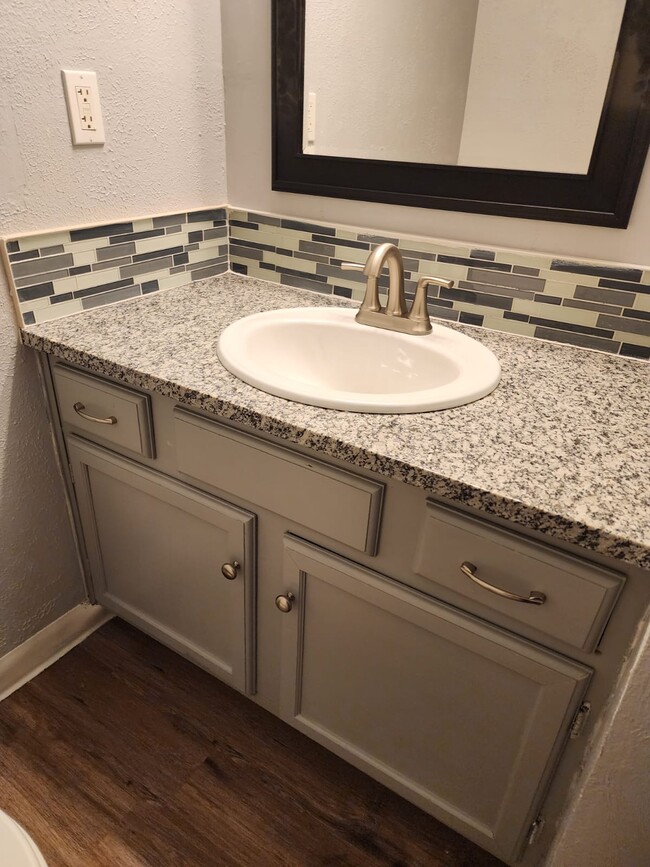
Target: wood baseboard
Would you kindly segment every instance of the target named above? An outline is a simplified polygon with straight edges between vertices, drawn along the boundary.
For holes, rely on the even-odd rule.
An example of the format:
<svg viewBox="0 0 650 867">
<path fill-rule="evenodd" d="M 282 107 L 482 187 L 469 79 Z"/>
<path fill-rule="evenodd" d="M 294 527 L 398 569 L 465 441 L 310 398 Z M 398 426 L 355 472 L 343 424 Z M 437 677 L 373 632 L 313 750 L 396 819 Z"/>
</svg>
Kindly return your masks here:
<svg viewBox="0 0 650 867">
<path fill-rule="evenodd" d="M 0 660 L 0 702 L 61 657 L 114 616 L 100 605 L 80 604 L 66 613 L 4 656 Z"/>
</svg>

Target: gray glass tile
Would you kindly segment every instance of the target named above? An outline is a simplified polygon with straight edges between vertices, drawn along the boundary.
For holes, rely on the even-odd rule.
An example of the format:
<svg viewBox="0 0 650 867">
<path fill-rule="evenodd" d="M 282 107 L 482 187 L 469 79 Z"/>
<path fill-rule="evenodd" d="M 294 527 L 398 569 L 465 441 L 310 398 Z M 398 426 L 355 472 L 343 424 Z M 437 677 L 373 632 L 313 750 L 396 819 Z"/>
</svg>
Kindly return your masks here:
<svg viewBox="0 0 650 867">
<path fill-rule="evenodd" d="M 465 324 L 469 324 L 479 326 L 483 325 L 484 319 L 484 315 L 461 311 L 458 321 Z"/>
<path fill-rule="evenodd" d="M 551 270 L 579 274 L 583 274 L 627 281 L 640 281 L 643 275 L 643 271 L 639 269 L 585 263 L 559 259 L 552 259 L 550 267 Z"/>
<path fill-rule="evenodd" d="M 367 242 L 354 241 L 346 239 L 340 238 L 333 239 L 329 236 L 322 235 L 315 233 L 312 236 L 312 240 L 316 242 L 330 244 L 340 247 L 348 247 L 370 251 L 370 244 Z"/>
<path fill-rule="evenodd" d="M 622 308 L 619 305 L 618 307 L 607 304 L 565 298 L 563 301 L 563 306 L 578 309 L 582 309 L 597 312 L 611 313 L 617 315 L 621 313 Z"/>
<path fill-rule="evenodd" d="M 645 294 L 650 294 L 650 285 L 625 281 L 606 279 L 599 279 L 599 286 L 601 287 L 615 289 L 620 289 Z"/>
<path fill-rule="evenodd" d="M 460 301 L 477 305 L 482 306 L 494 307 L 499 309 L 510 310 L 512 306 L 512 298 L 485 293 L 474 292 L 454 287 L 455 288 L 441 288 L 440 293 L 440 298 L 455 301 Z"/>
<path fill-rule="evenodd" d="M 312 253 L 304 252 L 298 250 L 293 253 L 294 258 L 300 259 L 317 263 L 326 264 L 330 263 L 330 259 L 326 256 L 316 254 Z M 340 264 L 336 260 L 332 260 L 332 264 Z"/>
<path fill-rule="evenodd" d="M 58 280 L 69 276 L 69 271 L 66 269 L 57 271 L 51 272 L 14 279 L 14 281 L 16 288 L 29 287 L 27 286 L 35 285 L 36 282 L 41 283 Z"/>
<path fill-rule="evenodd" d="M 635 300 L 635 294 L 627 292 L 598 287 L 577 285 L 573 296 L 578 299 L 618 305 L 632 306 Z"/>
<path fill-rule="evenodd" d="M 233 227 L 246 229 L 254 231 L 258 230 L 259 228 L 258 224 L 253 222 L 231 219 L 230 222 L 231 229 Z"/>
<path fill-rule="evenodd" d="M 539 303 L 558 306 L 562 304 L 562 298 L 556 296 L 546 295 L 542 293 L 534 295 L 534 300 Z"/>
<path fill-rule="evenodd" d="M 634 309 L 627 309 L 622 312 L 623 317 L 628 317 L 640 319 L 650 321 L 650 312 Z M 614 314 L 614 310 L 602 311 Z"/>
<path fill-rule="evenodd" d="M 50 297 L 50 304 L 52 305 L 69 301 L 73 300 L 74 296 L 72 292 L 68 292 L 58 295 L 54 295 Z"/>
<path fill-rule="evenodd" d="M 262 260 L 263 256 L 262 251 L 252 248 L 244 247 L 233 244 L 230 244 L 230 254 L 233 256 L 258 260 Z"/>
<path fill-rule="evenodd" d="M 73 293 L 75 298 L 84 298 L 92 295 L 99 294 L 134 285 L 134 280 L 131 278 L 121 280 L 86 288 L 81 290 L 78 290 Z"/>
<path fill-rule="evenodd" d="M 298 277 L 291 274 L 282 274 L 280 282 L 284 285 L 288 285 L 294 287 L 313 290 L 321 293 L 332 294 L 332 286 L 331 286 L 325 282 L 319 282 L 315 280 L 308 279 L 303 276 Z"/>
<path fill-rule="evenodd" d="M 220 264 L 227 261 L 227 255 L 215 256 L 209 256 L 210 249 L 204 250 L 205 258 L 190 263 L 190 269 L 193 270 L 198 267 L 202 267 L 215 264 Z"/>
<path fill-rule="evenodd" d="M 635 344 L 621 343 L 620 355 L 639 359 L 650 360 L 650 347 L 641 346 L 633 345 Z"/>
<path fill-rule="evenodd" d="M 538 268 L 522 266 L 518 265 L 514 265 L 512 270 L 513 274 L 517 274 L 536 277 L 539 276 L 540 270 Z"/>
<path fill-rule="evenodd" d="M 109 243 L 112 245 L 116 245 L 128 241 L 135 241 L 148 238 L 164 236 L 165 234 L 165 229 L 159 229 L 145 230 L 124 235 L 109 238 Z"/>
<path fill-rule="evenodd" d="M 318 234 L 322 236 L 333 236 L 336 234 L 335 229 L 330 227 L 304 222 L 287 219 L 281 219 L 281 225 L 283 228 L 292 229 L 298 231 Z"/>
<path fill-rule="evenodd" d="M 141 288 L 142 294 L 148 294 L 155 291 L 159 290 L 159 284 L 158 280 L 154 280 L 150 281 L 146 281 L 141 284 Z"/>
<path fill-rule="evenodd" d="M 173 228 L 179 227 L 175 230 L 180 231 L 180 225 L 187 223 L 187 215 L 183 213 L 154 217 L 152 223 L 154 228 L 168 227 Z"/>
<path fill-rule="evenodd" d="M 181 225 L 173 225 L 175 226 L 170 226 L 166 228 L 165 233 L 167 235 L 169 235 L 179 233 L 183 230 Z"/>
<path fill-rule="evenodd" d="M 23 252 L 19 252 L 9 255 L 9 260 L 11 263 L 15 262 L 19 262 L 31 259 L 39 258 L 39 250 L 33 250 L 31 251 Z"/>
<path fill-rule="evenodd" d="M 35 314 L 31 311 L 24 311 L 23 314 L 23 321 L 24 325 L 31 325 L 35 323 Z"/>
<path fill-rule="evenodd" d="M 97 261 L 100 262 L 125 256 L 130 256 L 136 253 L 136 246 L 134 242 L 128 242 L 126 243 L 97 248 L 95 252 L 96 254 Z"/>
<path fill-rule="evenodd" d="M 270 252 L 276 252 L 276 246 L 271 245 L 239 238 L 235 236 L 231 236 L 231 244 L 241 247 L 246 247 L 258 250 L 264 250 Z"/>
<path fill-rule="evenodd" d="M 293 275 L 297 276 L 304 277 L 311 281 L 315 281 L 324 283 L 327 282 L 326 276 L 315 274 L 309 271 L 303 271 L 299 269 L 294 269 L 285 267 L 276 263 L 276 271 L 283 274 Z"/>
<path fill-rule="evenodd" d="M 503 318 L 506 319 L 523 322 L 529 322 L 529 316 L 525 314 L 517 313 L 518 312 L 505 311 L 503 314 Z"/>
<path fill-rule="evenodd" d="M 247 266 L 240 263 L 231 263 L 231 269 L 233 272 L 246 275 L 248 272 Z"/>
<path fill-rule="evenodd" d="M 174 259 L 170 256 L 168 257 L 131 264 L 120 268 L 120 273 L 121 277 L 131 277 L 161 270 L 172 267 Z"/>
<path fill-rule="evenodd" d="M 66 254 L 51 256 L 13 264 L 12 271 L 15 278 L 17 278 L 49 272 L 68 267 L 74 265 L 73 255 L 67 252 Z"/>
<path fill-rule="evenodd" d="M 281 219 L 272 216 L 260 214 L 253 212 L 249 212 L 248 215 L 249 220 L 256 223 L 261 224 L 269 225 L 279 227 L 281 226 Z"/>
<path fill-rule="evenodd" d="M 597 321 L 598 326 L 604 328 L 610 328 L 616 331 L 622 332 L 633 333 L 646 336 L 650 336 L 650 321 L 645 321 L 641 319 L 625 317 L 618 317 L 606 314 L 600 314 Z"/>
<path fill-rule="evenodd" d="M 317 254 L 328 257 L 332 257 L 335 256 L 336 249 L 333 244 L 326 244 L 303 240 L 299 240 L 298 248 L 300 251 Z"/>
<path fill-rule="evenodd" d="M 189 244 L 184 247 L 184 252 L 190 252 L 199 249 L 199 244 L 197 243 L 191 243 L 193 244 Z"/>
<path fill-rule="evenodd" d="M 512 287 L 539 293 L 543 292 L 545 285 L 545 280 L 539 278 L 529 277 L 522 275 L 495 273 L 490 271 L 477 268 L 468 268 L 468 280 L 499 286 Z"/>
<path fill-rule="evenodd" d="M 202 230 L 193 231 L 189 232 L 188 237 L 188 242 L 191 243 L 199 242 L 203 241 L 204 234 Z"/>
<path fill-rule="evenodd" d="M 173 255 L 173 266 L 185 265 L 189 263 L 189 256 L 188 252 L 183 252 Z"/>
<path fill-rule="evenodd" d="M 376 234 L 362 234 L 357 234 L 358 241 L 369 243 L 373 245 L 377 245 L 385 243 L 390 243 L 396 245 L 399 243 L 399 238 L 392 237 Z"/>
<path fill-rule="evenodd" d="M 188 222 L 222 221 L 226 219 L 226 212 L 224 208 L 220 208 L 216 209 L 210 209 L 187 213 Z"/>
<path fill-rule="evenodd" d="M 613 330 L 607 330 L 590 326 L 581 325 L 576 323 L 569 323 L 556 320 L 551 320 L 544 318 L 535 316 L 531 316 L 529 320 L 531 324 L 539 325 L 539 326 L 558 329 L 565 331 L 610 338 L 613 336 Z"/>
<path fill-rule="evenodd" d="M 361 283 L 365 283 L 367 278 L 362 272 L 356 271 L 344 271 L 339 267 L 323 264 L 317 264 L 316 269 L 316 273 L 324 277 L 332 277 L 339 280 L 352 281 Z"/>
<path fill-rule="evenodd" d="M 54 295 L 54 289 L 52 281 L 40 284 L 34 285 L 27 288 L 17 290 L 17 295 L 20 302 L 30 301 L 49 296 Z"/>
<path fill-rule="evenodd" d="M 69 269 L 70 276 L 74 276 L 82 274 L 91 272 L 91 265 L 84 265 L 82 266 L 76 266 Z"/>
<path fill-rule="evenodd" d="M 20 251 L 20 247 L 18 241 L 13 240 L 6 243 L 6 248 L 8 253 L 16 253 Z"/>
<path fill-rule="evenodd" d="M 175 247 L 156 250 L 137 254 L 133 256 L 133 262 L 136 263 L 143 262 L 164 257 L 165 256 L 171 256 L 176 254 L 183 253 L 183 246 L 175 246 Z"/>
<path fill-rule="evenodd" d="M 494 261 L 496 255 L 493 251 L 478 249 L 470 249 L 470 258 L 474 258 L 486 260 L 490 261 Z"/>
<path fill-rule="evenodd" d="M 460 315 L 460 311 L 453 309 L 446 309 L 438 304 L 435 308 L 430 310 L 431 316 L 438 318 L 458 322 Z"/>
<path fill-rule="evenodd" d="M 436 310 L 442 307 L 443 308 L 453 309 L 453 302 L 442 299 L 436 298 L 430 296 L 428 299 L 428 307 Z"/>
<path fill-rule="evenodd" d="M 135 285 L 123 289 L 112 291 L 102 294 L 83 298 L 82 303 L 83 309 L 90 309 L 119 301 L 125 300 L 141 295 L 140 285 Z"/>
<path fill-rule="evenodd" d="M 400 248 L 402 255 L 409 258 L 418 260 L 435 261 L 436 259 L 436 254 L 434 253 L 423 251 L 419 251 L 411 249 L 404 249 Z"/>
<path fill-rule="evenodd" d="M 170 270 L 170 275 L 174 275 L 178 273 L 184 272 L 186 269 L 185 265 L 180 265 L 178 266 L 172 267 Z"/>
<path fill-rule="evenodd" d="M 352 290 L 349 288 L 335 285 L 333 288 L 333 294 L 338 296 L 343 297 L 350 299 L 352 296 Z"/>
<path fill-rule="evenodd" d="M 466 265 L 471 267 L 478 265 L 477 260 L 468 258 L 442 254 L 438 254 L 437 261 L 451 264 Z M 487 269 L 507 273 L 511 272 L 512 266 L 508 264 L 495 262 L 481 261 L 481 269 Z M 483 279 L 481 276 L 475 279 Z"/>
<path fill-rule="evenodd" d="M 216 239 L 220 238 L 227 237 L 228 232 L 227 227 L 223 227 L 213 228 L 204 230 L 203 235 L 205 240 Z"/>
<path fill-rule="evenodd" d="M 566 343 L 585 348 L 595 349 L 617 353 L 620 346 L 619 342 L 611 340 L 568 331 L 537 326 L 535 330 L 534 336 L 543 339 L 550 340 L 555 342 Z"/>
<path fill-rule="evenodd" d="M 74 230 L 70 230 L 70 238 L 72 242 L 83 240 L 122 235 L 133 231 L 133 226 L 132 222 L 124 222 Z"/>
<path fill-rule="evenodd" d="M 528 300 L 534 300 L 535 293 L 527 290 L 509 287 L 505 287 L 483 283 L 460 280 L 457 287 L 480 293 L 489 293 L 506 297 Z"/>
<path fill-rule="evenodd" d="M 57 254 L 61 254 L 65 252 L 64 246 L 61 244 L 40 248 L 40 254 L 42 257 L 49 256 Z"/>
<path fill-rule="evenodd" d="M 226 261 L 224 263 L 212 265 L 211 266 L 191 271 L 191 280 L 197 280 L 224 273 L 228 266 Z"/>
</svg>

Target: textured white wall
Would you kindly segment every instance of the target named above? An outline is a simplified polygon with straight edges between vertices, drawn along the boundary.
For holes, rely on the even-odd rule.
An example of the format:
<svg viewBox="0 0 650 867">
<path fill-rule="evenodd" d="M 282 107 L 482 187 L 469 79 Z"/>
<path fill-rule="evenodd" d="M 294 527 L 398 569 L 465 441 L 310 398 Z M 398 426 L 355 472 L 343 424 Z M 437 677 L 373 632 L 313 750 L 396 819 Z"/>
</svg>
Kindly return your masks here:
<svg viewBox="0 0 650 867">
<path fill-rule="evenodd" d="M 489 245 L 643 265 L 648 265 L 648 233 L 650 225 L 650 161 L 646 166 L 628 229 L 624 230 L 413 208 L 274 192 L 271 187 L 271 0 L 223 0 L 222 12 L 226 98 L 229 201 L 240 207 L 323 221 L 329 221 L 407 235 L 415 235 Z"/>
<path fill-rule="evenodd" d="M 458 160 L 478 4 L 478 0 L 370 0 L 307 0 L 305 30 L 305 93 L 314 92 L 317 98 L 316 141 L 310 152 L 326 155 L 422 162 L 455 164 Z"/>
<path fill-rule="evenodd" d="M 641 867 L 650 863 L 650 730 L 650 629 L 648 629 L 621 683 L 604 724 L 600 739 L 589 759 L 578 792 L 566 816 L 546 867 Z"/>
<path fill-rule="evenodd" d="M 608 82 L 626 0 L 540 0 L 480 0 L 459 158 L 461 165 L 564 172 L 587 173 Z"/>
<path fill-rule="evenodd" d="M 217 204 L 226 201 L 220 0 L 111 0 L 17 0 L 2 12 L 0 47 L 0 235 Z M 0 656 L 76 604 L 83 594 L 59 476 L 56 469 L 34 357 L 20 346 L 3 273 L 0 268 L 0 649 Z M 104 148 L 72 149 L 60 76 L 60 68 L 97 70 L 107 137 Z"/>
</svg>

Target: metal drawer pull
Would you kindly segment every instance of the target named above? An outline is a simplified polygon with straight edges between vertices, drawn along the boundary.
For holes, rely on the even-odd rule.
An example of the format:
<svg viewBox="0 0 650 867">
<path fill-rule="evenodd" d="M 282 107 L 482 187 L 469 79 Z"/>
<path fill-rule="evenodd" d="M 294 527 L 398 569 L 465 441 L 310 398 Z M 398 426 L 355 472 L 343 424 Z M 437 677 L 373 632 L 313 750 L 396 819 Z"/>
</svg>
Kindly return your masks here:
<svg viewBox="0 0 650 867">
<path fill-rule="evenodd" d="M 73 408 L 77 414 L 86 420 L 97 423 L 110 425 L 117 424 L 117 419 L 115 416 L 111 416 L 104 418 L 95 417 L 84 412 L 85 408 L 84 404 L 80 402 L 76 402 L 73 406 Z"/>
<path fill-rule="evenodd" d="M 514 594 L 490 584 L 477 576 L 477 567 L 468 562 L 464 562 L 460 567 L 462 573 L 483 588 L 502 597 L 513 601 L 538 605 L 544 604 L 546 600 L 546 596 L 543 592 L 532 590 L 527 598 Z"/>
<path fill-rule="evenodd" d="M 288 592 L 284 595 L 280 595 L 276 597 L 275 602 L 277 608 L 283 613 L 287 613 L 291 611 L 293 607 L 293 603 L 295 602 L 295 598 L 294 593 Z"/>
</svg>

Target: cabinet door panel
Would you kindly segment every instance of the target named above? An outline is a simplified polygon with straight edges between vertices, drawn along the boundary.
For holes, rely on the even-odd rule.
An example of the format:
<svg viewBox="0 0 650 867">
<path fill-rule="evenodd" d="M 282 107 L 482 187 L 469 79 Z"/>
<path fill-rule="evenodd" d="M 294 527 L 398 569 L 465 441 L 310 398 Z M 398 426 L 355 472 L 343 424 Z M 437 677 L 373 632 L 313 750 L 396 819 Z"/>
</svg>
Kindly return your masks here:
<svg viewBox="0 0 650 867">
<path fill-rule="evenodd" d="M 244 692 L 254 693 L 254 515 L 70 436 L 68 442 L 95 592 L 99 602 Z M 239 571 L 235 580 L 226 580 L 221 573 L 222 563 L 238 561 Z"/>
<path fill-rule="evenodd" d="M 591 674 L 589 669 L 435 601 L 386 578 L 307 543 L 285 537 L 285 586 L 297 597 L 293 610 L 283 616 L 282 714 L 286 720 L 500 857 L 510 859 L 518 852 Z"/>
</svg>

